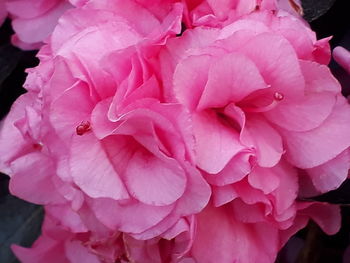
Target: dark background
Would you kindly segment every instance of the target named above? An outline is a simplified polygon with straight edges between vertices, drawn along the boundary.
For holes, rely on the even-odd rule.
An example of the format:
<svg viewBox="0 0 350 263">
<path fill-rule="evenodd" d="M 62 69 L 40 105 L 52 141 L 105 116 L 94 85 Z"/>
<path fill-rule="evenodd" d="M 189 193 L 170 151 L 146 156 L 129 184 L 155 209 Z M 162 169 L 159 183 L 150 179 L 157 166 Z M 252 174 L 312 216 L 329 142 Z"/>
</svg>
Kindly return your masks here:
<svg viewBox="0 0 350 263">
<path fill-rule="evenodd" d="M 346 181 L 338 190 L 313 198 L 317 201 L 341 204 L 342 210 L 342 227 L 340 232 L 333 236 L 326 236 L 314 223 L 310 223 L 307 228 L 303 229 L 292 238 L 282 250 L 275 263 L 329 263 L 348 263 L 343 261 L 343 255 L 346 249 L 350 244 L 350 199 L 350 182 Z M 43 209 L 39 206 L 27 203 L 11 195 L 8 190 L 9 179 L 6 175 L 0 174 L 0 263 L 12 263 L 17 262 L 9 247 L 13 243 L 19 244 L 23 246 L 30 246 L 40 233 L 40 228 L 43 216 Z M 24 72 L 26 68 L 33 67 L 38 64 L 34 51 L 28 52 L 21 51 L 10 45 L 10 38 L 12 31 L 10 22 L 8 19 L 0 29 L 0 120 L 6 115 L 15 99 L 24 92 L 22 86 L 26 76 Z M 333 36 L 331 42 L 332 48 L 340 44 L 350 50 L 350 17 L 349 0 L 303 0 L 304 18 L 310 22 L 312 29 L 316 31 L 318 38 Z M 333 60 L 330 65 L 333 73 L 342 84 L 344 96 L 350 95 L 350 76 L 336 64 Z"/>
</svg>

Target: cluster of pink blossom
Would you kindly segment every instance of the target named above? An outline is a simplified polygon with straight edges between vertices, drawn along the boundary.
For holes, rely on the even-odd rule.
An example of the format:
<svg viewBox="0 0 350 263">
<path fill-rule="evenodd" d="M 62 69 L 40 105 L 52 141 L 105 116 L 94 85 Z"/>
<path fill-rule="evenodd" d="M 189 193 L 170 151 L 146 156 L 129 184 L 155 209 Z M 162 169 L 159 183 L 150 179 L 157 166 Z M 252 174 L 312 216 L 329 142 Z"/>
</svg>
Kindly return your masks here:
<svg viewBox="0 0 350 263">
<path fill-rule="evenodd" d="M 258 0 L 183 0 L 92 0 L 88 1 L 58 0 L 4 0 L 15 31 L 13 42 L 24 49 L 42 46 L 38 54 L 40 65 L 29 70 L 25 86 L 27 92 L 18 99 L 1 125 L 0 136 L 0 170 L 11 176 L 10 189 L 13 194 L 28 201 L 45 206 L 45 220 L 41 236 L 31 248 L 13 247 L 15 253 L 22 262 L 35 263 L 49 262 L 94 263 L 132 262 L 153 263 L 179 262 L 184 263 L 272 263 L 285 242 L 312 219 L 328 234 L 335 234 L 340 226 L 339 207 L 326 204 L 300 201 L 303 197 L 309 197 L 335 189 L 347 178 L 350 165 L 350 106 L 341 93 L 341 87 L 327 67 L 331 53 L 327 39 L 317 40 L 315 34 L 298 15 L 299 7 L 296 1 Z M 347 56 L 339 54 L 339 61 L 345 61 Z"/>
</svg>

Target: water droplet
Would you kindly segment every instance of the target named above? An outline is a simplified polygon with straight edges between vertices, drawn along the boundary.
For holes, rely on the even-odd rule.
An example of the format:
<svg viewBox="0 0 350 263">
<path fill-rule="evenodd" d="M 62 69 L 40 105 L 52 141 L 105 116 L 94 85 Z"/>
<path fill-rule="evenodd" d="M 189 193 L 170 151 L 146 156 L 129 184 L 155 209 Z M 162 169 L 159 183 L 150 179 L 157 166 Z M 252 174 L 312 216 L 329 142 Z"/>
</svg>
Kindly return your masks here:
<svg viewBox="0 0 350 263">
<path fill-rule="evenodd" d="M 91 130 L 91 125 L 89 121 L 82 121 L 76 128 L 76 134 L 80 136 L 81 136 L 90 130 Z"/>
<path fill-rule="evenodd" d="M 275 91 L 274 98 L 275 100 L 280 101 L 284 99 L 284 95 L 282 93 L 276 92 Z"/>
</svg>

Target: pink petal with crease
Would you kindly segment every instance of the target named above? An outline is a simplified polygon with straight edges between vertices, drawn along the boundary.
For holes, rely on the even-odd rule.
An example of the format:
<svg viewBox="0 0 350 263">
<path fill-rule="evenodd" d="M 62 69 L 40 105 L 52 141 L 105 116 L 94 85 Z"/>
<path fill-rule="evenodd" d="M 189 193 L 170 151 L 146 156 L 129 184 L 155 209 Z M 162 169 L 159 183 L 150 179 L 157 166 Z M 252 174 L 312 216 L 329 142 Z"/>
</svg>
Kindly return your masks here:
<svg viewBox="0 0 350 263">
<path fill-rule="evenodd" d="M 108 197 L 116 200 L 125 199 L 129 197 L 128 193 L 119 175 L 114 168 L 110 158 L 106 154 L 100 142 L 91 134 L 85 134 L 82 136 L 75 135 L 72 140 L 71 152 L 69 165 L 70 165 L 71 176 L 76 184 L 88 195 L 93 198 Z"/>
<path fill-rule="evenodd" d="M 214 112 L 204 112 L 193 115 L 193 126 L 196 143 L 195 149 L 196 155 L 196 161 L 199 167 L 205 171 L 214 174 L 220 172 L 237 153 L 245 148 L 240 144 L 238 133 L 234 130 L 228 128 L 221 124 L 216 116 Z"/>
<path fill-rule="evenodd" d="M 146 204 L 160 206 L 168 205 L 173 203 L 183 195 L 186 185 L 186 177 L 184 172 L 178 164 L 172 160 L 161 160 L 145 152 L 140 151 L 135 153 L 130 159 L 124 174 L 124 178 L 126 186 L 133 197 Z"/>
<path fill-rule="evenodd" d="M 307 172 L 317 190 L 318 190 L 322 193 L 334 190 L 340 186 L 344 182 L 348 176 L 348 173 L 350 169 L 350 154 L 349 150 L 346 150 L 333 159 L 321 165 L 307 170 Z"/>
</svg>

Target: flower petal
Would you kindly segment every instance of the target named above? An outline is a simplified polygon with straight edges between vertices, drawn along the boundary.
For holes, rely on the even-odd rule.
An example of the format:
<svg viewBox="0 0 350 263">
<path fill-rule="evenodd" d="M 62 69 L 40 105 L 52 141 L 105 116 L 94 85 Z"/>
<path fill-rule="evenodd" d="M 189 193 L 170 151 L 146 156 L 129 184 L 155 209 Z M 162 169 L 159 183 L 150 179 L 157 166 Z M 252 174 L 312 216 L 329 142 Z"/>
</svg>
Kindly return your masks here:
<svg viewBox="0 0 350 263">
<path fill-rule="evenodd" d="M 260 72 L 267 84 L 271 86 L 271 94 L 278 92 L 282 93 L 286 100 L 292 98 L 298 97 L 302 95 L 304 91 L 304 83 L 297 57 L 293 48 L 286 39 L 271 33 L 262 33 L 241 46 L 240 51 L 252 60 L 260 70 Z"/>
<path fill-rule="evenodd" d="M 237 153 L 245 148 L 240 144 L 238 132 L 221 124 L 214 112 L 204 112 L 193 115 L 193 130 L 196 142 L 195 150 L 196 154 L 196 162 L 199 167 L 208 173 L 215 174 L 221 171 Z"/>
<path fill-rule="evenodd" d="M 230 162 L 217 174 L 205 174 L 205 178 L 210 184 L 218 186 L 222 186 L 234 183 L 239 181 L 245 177 L 247 175 L 248 175 L 251 170 L 251 166 L 249 162 L 249 159 L 252 154 L 243 152 L 238 154 L 232 158 Z"/>
<path fill-rule="evenodd" d="M 274 109 L 270 111 L 265 113 L 265 115 L 270 121 L 279 126 L 287 130 L 296 131 L 305 131 L 310 130 L 319 126 L 331 113 L 334 106 L 336 102 L 336 97 L 334 94 L 327 92 L 313 94 L 307 96 L 303 99 L 297 101 L 284 103 L 282 102 Z"/>
<path fill-rule="evenodd" d="M 322 164 L 334 158 L 350 146 L 350 107 L 345 98 L 338 96 L 336 104 L 331 115 L 325 120 L 321 126 L 309 131 L 301 132 L 280 131 L 286 146 L 286 156 L 289 162 L 300 168 L 311 168 Z"/>
<path fill-rule="evenodd" d="M 65 243 L 65 249 L 67 257 L 70 262 L 71 263 L 79 263 L 83 262 L 90 263 L 99 263 L 101 262 L 98 257 L 90 252 L 87 247 L 84 247 L 80 241 L 73 241 L 69 242 L 69 241 Z"/>
<path fill-rule="evenodd" d="M 15 160 L 11 165 L 14 173 L 10 181 L 10 190 L 12 194 L 30 202 L 38 204 L 55 204 L 64 203 L 65 199 L 59 194 L 52 180 L 55 172 L 54 164 L 52 160 L 39 152 L 33 152 Z"/>
<path fill-rule="evenodd" d="M 221 262 L 268 263 L 273 262 L 279 248 L 278 229 L 267 223 L 245 224 L 235 219 L 232 207 L 228 206 L 230 205 L 217 208 L 209 207 L 197 216 L 197 229 L 192 250 L 192 254 L 196 261 L 203 263 Z"/>
<path fill-rule="evenodd" d="M 194 110 L 197 106 L 204 88 L 206 84 L 208 76 L 208 69 L 210 61 L 210 55 L 201 55 L 199 56 L 191 56 L 181 61 L 176 67 L 173 79 L 174 81 L 174 88 L 177 99 L 190 110 Z"/>
<path fill-rule="evenodd" d="M 350 154 L 349 150 L 346 150 L 333 159 L 321 165 L 307 170 L 307 172 L 317 190 L 318 190 L 322 193 L 334 190 L 340 186 L 346 179 L 348 175 L 350 168 Z"/>
<path fill-rule="evenodd" d="M 146 204 L 160 206 L 168 205 L 173 203 L 183 195 L 186 185 L 186 178 L 185 173 L 181 167 L 174 161 L 170 159 L 168 160 L 161 160 L 149 153 L 140 151 L 136 151 L 130 159 L 127 167 L 124 173 L 125 183 L 131 195 L 138 200 Z"/>
<path fill-rule="evenodd" d="M 208 81 L 199 102 L 197 110 L 202 110 L 208 108 L 221 108 L 232 102 L 238 102 L 248 95 L 255 91 L 268 88 L 254 63 L 242 54 L 233 52 L 219 59 L 210 67 L 208 75 Z"/>
<path fill-rule="evenodd" d="M 248 176 L 248 180 L 251 186 L 253 186 L 253 187 L 261 190 L 266 194 L 270 193 L 278 187 L 280 182 L 278 175 L 274 173 L 272 169 L 259 167 L 260 166 L 256 166 Z"/>
<path fill-rule="evenodd" d="M 98 220 L 111 229 L 125 232 L 130 233 L 139 233 L 143 232 L 152 227 L 156 225 L 170 214 L 173 209 L 173 205 L 167 206 L 152 206 L 144 204 L 135 200 L 129 200 L 129 201 L 120 203 L 111 199 L 100 198 L 98 199 L 93 199 L 89 201 L 92 208 Z"/>
<path fill-rule="evenodd" d="M 255 148 L 258 161 L 259 165 L 263 167 L 272 167 L 277 164 L 281 157 L 284 152 L 283 148 L 282 139 L 278 132 L 267 122 L 262 119 L 258 117 L 251 117 L 246 120 L 245 126 L 241 134 L 241 140 L 246 146 L 251 148 Z"/>
<path fill-rule="evenodd" d="M 128 198 L 129 196 L 125 187 L 118 173 L 116 172 L 110 159 L 99 141 L 91 133 L 81 136 L 75 135 L 72 140 L 72 143 L 70 157 L 70 167 L 71 175 L 75 183 L 88 195 L 93 198 L 106 197 L 118 200 Z"/>
</svg>

